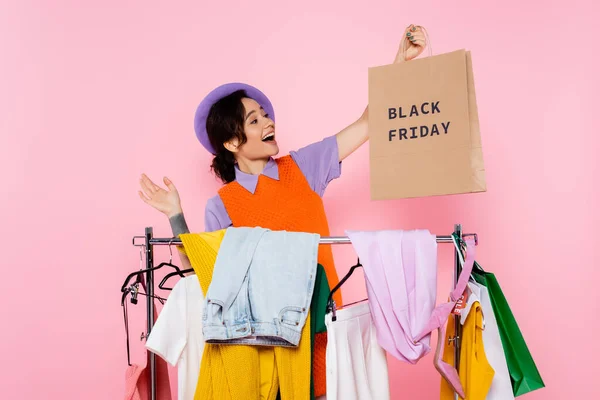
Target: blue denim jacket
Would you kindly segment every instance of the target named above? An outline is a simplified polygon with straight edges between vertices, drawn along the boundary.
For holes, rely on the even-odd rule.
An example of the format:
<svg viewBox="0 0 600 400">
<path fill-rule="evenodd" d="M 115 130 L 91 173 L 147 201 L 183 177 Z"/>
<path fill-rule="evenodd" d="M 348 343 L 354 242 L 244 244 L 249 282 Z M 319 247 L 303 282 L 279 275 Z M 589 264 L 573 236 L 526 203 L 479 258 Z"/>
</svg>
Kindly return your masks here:
<svg viewBox="0 0 600 400">
<path fill-rule="evenodd" d="M 291 347 L 299 344 L 302 329 L 306 321 L 314 287 L 316 275 L 318 246 L 320 237 L 318 234 L 284 231 L 273 231 L 264 228 L 230 227 L 226 231 L 218 253 L 211 282 L 206 296 L 203 317 L 203 334 L 206 343 L 282 346 Z"/>
</svg>

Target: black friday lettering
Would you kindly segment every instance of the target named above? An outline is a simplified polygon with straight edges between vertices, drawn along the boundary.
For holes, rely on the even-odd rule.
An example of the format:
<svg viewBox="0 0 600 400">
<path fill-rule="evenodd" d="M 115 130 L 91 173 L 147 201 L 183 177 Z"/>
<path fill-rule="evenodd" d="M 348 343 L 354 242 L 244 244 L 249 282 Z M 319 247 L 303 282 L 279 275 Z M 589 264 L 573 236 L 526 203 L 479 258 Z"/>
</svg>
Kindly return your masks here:
<svg viewBox="0 0 600 400">
<path fill-rule="evenodd" d="M 430 125 L 422 125 L 412 126 L 408 128 L 402 128 L 389 130 L 389 141 L 392 141 L 396 137 L 400 140 L 423 138 L 429 136 L 440 135 L 441 133 L 448 134 L 448 130 L 450 125 L 450 121 L 440 123 L 441 127 L 436 123 Z M 409 115 L 405 114 L 402 107 L 394 108 L 388 108 L 388 119 L 419 117 L 420 115 L 437 114 L 441 113 L 439 105 L 440 101 L 436 101 L 434 102 L 425 102 L 420 105 L 411 105 Z"/>
</svg>

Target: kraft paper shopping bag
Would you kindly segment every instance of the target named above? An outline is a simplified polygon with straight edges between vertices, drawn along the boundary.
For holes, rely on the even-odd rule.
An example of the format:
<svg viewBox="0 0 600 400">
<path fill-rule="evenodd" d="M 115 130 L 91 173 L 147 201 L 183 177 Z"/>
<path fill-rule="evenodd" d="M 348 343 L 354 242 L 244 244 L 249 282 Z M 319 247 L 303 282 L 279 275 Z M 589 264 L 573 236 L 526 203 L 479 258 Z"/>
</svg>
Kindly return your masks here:
<svg viewBox="0 0 600 400">
<path fill-rule="evenodd" d="M 377 200 L 481 192 L 487 191 L 471 55 L 469 51 L 459 50 L 454 52 L 414 60 L 404 63 L 369 68 L 369 130 L 371 198 Z"/>
</svg>

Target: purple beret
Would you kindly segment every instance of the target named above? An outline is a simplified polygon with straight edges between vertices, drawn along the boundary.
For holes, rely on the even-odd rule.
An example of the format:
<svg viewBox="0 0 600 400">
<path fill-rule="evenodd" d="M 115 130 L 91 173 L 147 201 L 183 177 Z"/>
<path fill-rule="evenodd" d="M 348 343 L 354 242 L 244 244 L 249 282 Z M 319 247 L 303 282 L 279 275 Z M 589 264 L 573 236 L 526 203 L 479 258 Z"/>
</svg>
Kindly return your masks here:
<svg viewBox="0 0 600 400">
<path fill-rule="evenodd" d="M 234 82 L 225 84 L 218 87 L 211 91 L 201 102 L 197 108 L 195 115 L 194 124 L 195 132 L 198 139 L 205 148 L 211 153 L 216 155 L 216 152 L 211 145 L 206 128 L 206 123 L 209 112 L 214 103 L 238 90 L 245 90 L 248 96 L 258 102 L 269 115 L 270 118 L 274 120 L 274 111 L 271 103 L 267 97 L 258 89 L 247 84 Z"/>
</svg>

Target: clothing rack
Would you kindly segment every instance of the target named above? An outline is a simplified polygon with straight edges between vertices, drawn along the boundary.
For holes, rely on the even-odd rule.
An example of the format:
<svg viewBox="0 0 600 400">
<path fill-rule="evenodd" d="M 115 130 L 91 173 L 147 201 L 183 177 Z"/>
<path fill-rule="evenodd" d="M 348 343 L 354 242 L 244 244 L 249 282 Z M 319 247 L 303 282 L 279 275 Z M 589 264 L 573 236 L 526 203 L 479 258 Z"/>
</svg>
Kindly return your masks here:
<svg viewBox="0 0 600 400">
<path fill-rule="evenodd" d="M 158 245 L 182 245 L 181 240 L 176 238 L 153 238 L 153 227 L 145 227 L 145 236 L 134 236 L 132 241 L 134 246 L 139 247 L 144 247 L 146 254 L 146 274 L 147 294 L 146 298 L 147 324 L 147 331 L 144 337 L 148 338 L 153 327 L 154 323 L 154 271 L 150 270 L 154 265 L 153 250 L 153 246 Z M 149 372 L 150 390 L 150 396 L 149 400 L 156 400 L 156 356 L 153 352 L 149 352 L 150 364 Z M 461 333 L 460 318 L 455 315 L 455 332 L 454 337 L 449 339 L 454 345 L 455 359 L 455 366 L 458 371 L 460 359 L 460 337 Z M 319 244 L 351 244 L 350 238 L 343 236 L 330 236 L 320 238 Z M 461 271 L 460 257 L 457 249 L 454 252 L 455 262 L 453 283 L 455 286 Z M 454 228 L 454 233 L 459 237 L 474 236 L 477 244 L 477 234 L 463 234 L 462 229 L 462 225 L 456 224 Z M 453 243 L 451 235 L 439 235 L 435 237 L 438 243 Z M 135 239 L 144 239 L 144 243 L 138 244 Z M 458 400 L 458 396 L 455 392 L 454 398 Z"/>
</svg>

